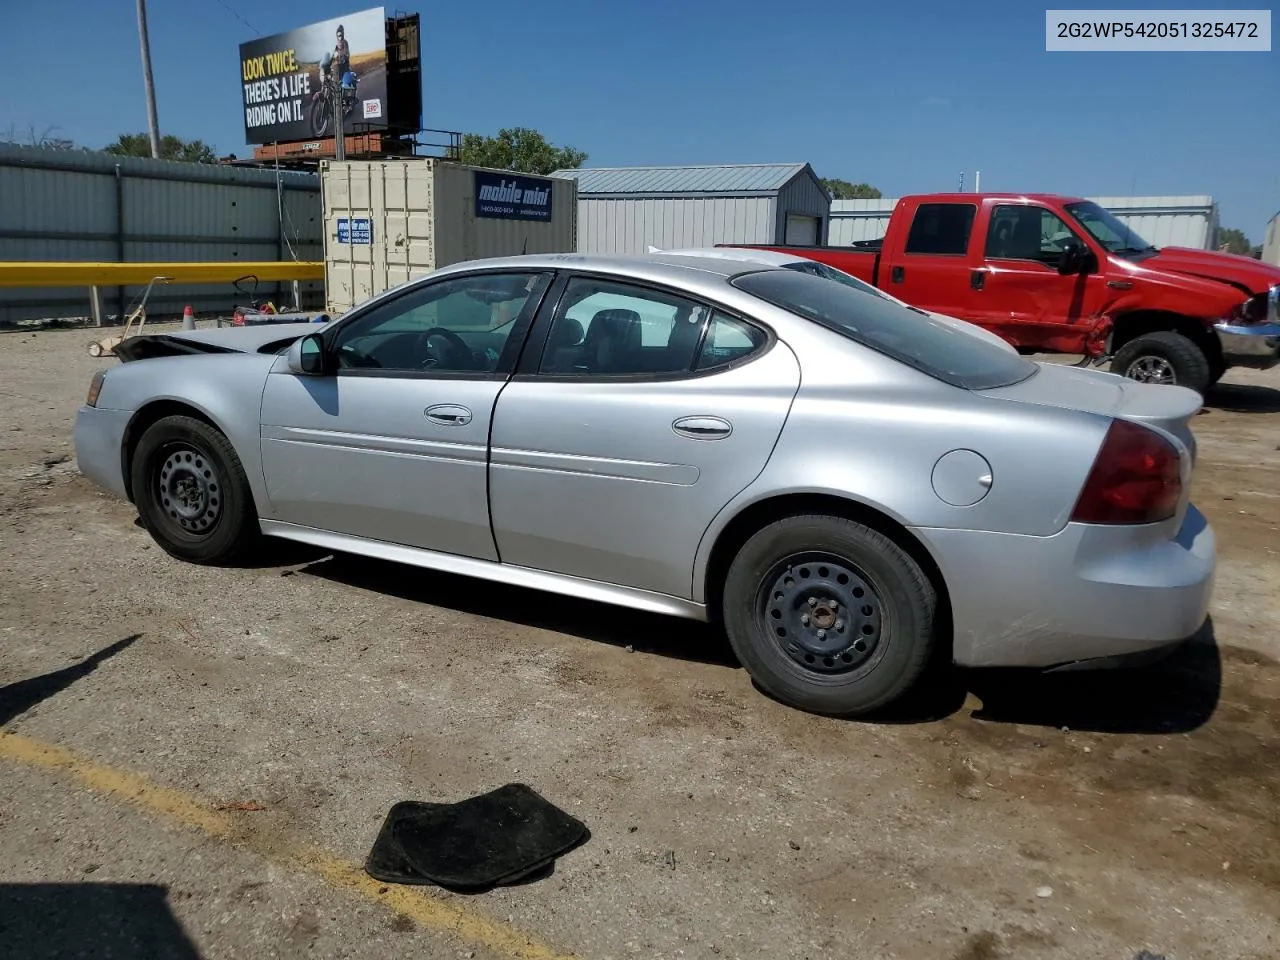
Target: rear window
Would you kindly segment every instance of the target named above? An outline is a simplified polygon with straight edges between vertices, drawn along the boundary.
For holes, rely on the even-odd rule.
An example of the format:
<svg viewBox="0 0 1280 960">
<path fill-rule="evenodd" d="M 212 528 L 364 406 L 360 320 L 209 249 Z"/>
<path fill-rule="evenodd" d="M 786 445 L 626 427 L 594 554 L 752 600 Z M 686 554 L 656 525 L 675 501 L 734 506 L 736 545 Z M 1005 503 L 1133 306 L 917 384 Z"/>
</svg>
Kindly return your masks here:
<svg viewBox="0 0 1280 960">
<path fill-rule="evenodd" d="M 926 255 L 962 255 L 966 253 L 976 212 L 976 206 L 972 204 L 926 203 L 918 207 L 910 229 L 905 248 L 905 254 Z"/>
<path fill-rule="evenodd" d="M 782 269 L 757 272 L 738 276 L 731 283 L 751 295 L 807 319 L 948 384 L 971 390 L 984 390 L 1020 382 L 1036 372 L 1036 365 L 991 343 L 932 319 L 927 313 L 805 273 Z"/>
</svg>

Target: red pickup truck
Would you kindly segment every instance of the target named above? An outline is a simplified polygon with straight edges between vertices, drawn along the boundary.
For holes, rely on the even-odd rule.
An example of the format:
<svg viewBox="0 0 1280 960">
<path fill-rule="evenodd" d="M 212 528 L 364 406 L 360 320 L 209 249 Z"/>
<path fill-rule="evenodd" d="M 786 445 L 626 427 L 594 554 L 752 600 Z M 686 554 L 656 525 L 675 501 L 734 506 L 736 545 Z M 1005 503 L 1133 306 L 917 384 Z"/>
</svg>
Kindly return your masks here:
<svg viewBox="0 0 1280 960">
<path fill-rule="evenodd" d="M 847 247 L 771 246 L 757 248 L 788 252 L 836 267 L 923 309 L 970 321 L 1001 336 L 1023 352 L 1081 353 L 1097 362 L 1111 361 L 1110 370 L 1140 381 L 1179 384 L 1203 392 L 1231 366 L 1270 367 L 1280 362 L 1280 269 L 1247 257 L 1186 248 L 1156 248 L 1103 208 L 1088 200 L 1049 195 L 960 193 L 907 196 L 897 202 L 883 239 Z"/>
</svg>

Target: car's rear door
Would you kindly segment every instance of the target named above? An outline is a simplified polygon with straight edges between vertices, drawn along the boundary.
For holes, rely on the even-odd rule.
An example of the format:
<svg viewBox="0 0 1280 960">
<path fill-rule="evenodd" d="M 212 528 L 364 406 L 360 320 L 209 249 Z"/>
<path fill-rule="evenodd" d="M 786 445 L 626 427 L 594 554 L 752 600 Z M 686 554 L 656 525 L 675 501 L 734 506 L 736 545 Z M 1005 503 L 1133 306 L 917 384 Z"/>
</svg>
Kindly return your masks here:
<svg viewBox="0 0 1280 960">
<path fill-rule="evenodd" d="M 503 562 L 689 598 L 694 557 L 700 538 L 716 514 L 765 468 L 801 379 L 795 355 L 762 326 L 688 296 L 641 284 L 579 274 L 565 279 L 551 292 L 518 372 L 499 397 L 493 421 L 490 473 L 491 509 L 496 542 Z M 541 348 L 539 330 L 549 331 Z"/>
<path fill-rule="evenodd" d="M 980 246 L 974 238 L 974 227 L 980 205 L 975 201 L 921 202 L 912 209 L 908 206 L 901 209 L 901 215 L 910 219 L 887 237 L 876 282 L 877 286 L 910 305 L 977 323 L 973 303 L 973 267 L 981 260 Z"/>
<path fill-rule="evenodd" d="M 263 472 L 274 519 L 311 528 L 482 559 L 498 559 L 489 523 L 487 479 L 488 439 L 494 405 L 514 366 L 541 298 L 551 280 L 550 272 L 488 272 L 452 275 L 417 287 L 355 315 L 326 334 L 326 349 L 335 360 L 327 376 L 294 375 L 280 362 L 266 381 L 261 418 Z"/>
</svg>

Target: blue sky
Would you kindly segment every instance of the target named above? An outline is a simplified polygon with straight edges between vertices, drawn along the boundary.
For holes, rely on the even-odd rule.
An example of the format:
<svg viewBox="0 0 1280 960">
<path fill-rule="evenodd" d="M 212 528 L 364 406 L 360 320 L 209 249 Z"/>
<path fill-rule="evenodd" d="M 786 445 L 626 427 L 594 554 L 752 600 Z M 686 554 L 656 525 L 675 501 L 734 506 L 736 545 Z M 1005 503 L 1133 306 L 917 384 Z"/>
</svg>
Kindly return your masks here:
<svg viewBox="0 0 1280 960">
<path fill-rule="evenodd" d="M 392 6 L 424 13 L 424 123 L 430 127 L 490 133 L 504 126 L 526 125 L 590 153 L 587 166 L 808 160 L 821 175 L 872 183 L 888 196 L 955 188 L 960 170 L 982 170 L 982 188 L 1101 195 L 1211 194 L 1219 201 L 1224 225 L 1241 227 L 1256 244 L 1280 201 L 1280 48 L 1270 53 L 1047 53 L 1044 49 L 1044 5 L 1021 3 L 762 3 L 757 0 L 673 0 L 620 4 L 574 0 L 455 2 L 398 0 Z M 95 147 L 147 127 L 133 0 L 62 0 L 58 5 L 5 3 L 8 94 L 0 103 L 0 130 L 57 127 L 55 134 Z M 239 95 L 238 43 L 374 5 L 356 0 L 148 0 L 161 132 L 212 142 L 221 154 L 246 155 Z"/>
</svg>

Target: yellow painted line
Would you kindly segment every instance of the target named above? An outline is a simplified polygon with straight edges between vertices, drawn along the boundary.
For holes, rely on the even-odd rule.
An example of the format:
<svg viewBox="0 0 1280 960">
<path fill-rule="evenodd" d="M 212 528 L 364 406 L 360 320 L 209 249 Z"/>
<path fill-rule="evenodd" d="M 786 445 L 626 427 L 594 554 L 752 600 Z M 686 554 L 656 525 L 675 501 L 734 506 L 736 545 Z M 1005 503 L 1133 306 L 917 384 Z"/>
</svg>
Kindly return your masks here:
<svg viewBox="0 0 1280 960">
<path fill-rule="evenodd" d="M 144 776 L 120 770 L 85 759 L 67 749 L 18 734 L 0 731 L 0 758 L 33 767 L 68 775 L 94 792 L 112 796 L 149 812 L 157 813 L 218 839 L 234 840 L 264 858 L 310 872 L 334 888 L 380 903 L 428 930 L 448 934 L 514 960 L 575 960 L 573 955 L 563 953 L 510 926 L 493 920 L 465 906 L 439 899 L 416 887 L 384 884 L 367 875 L 362 867 L 318 849 L 297 845 L 282 847 L 255 837 L 249 813 L 239 818 L 214 809 L 211 803 L 152 782 Z"/>
<path fill-rule="evenodd" d="M 32 287 L 144 285 L 156 277 L 166 277 L 177 283 L 229 283 L 251 273 L 263 281 L 324 280 L 324 263 L 311 261 L 259 262 L 90 262 L 86 261 L 50 262 L 0 261 L 0 288 Z"/>
</svg>

